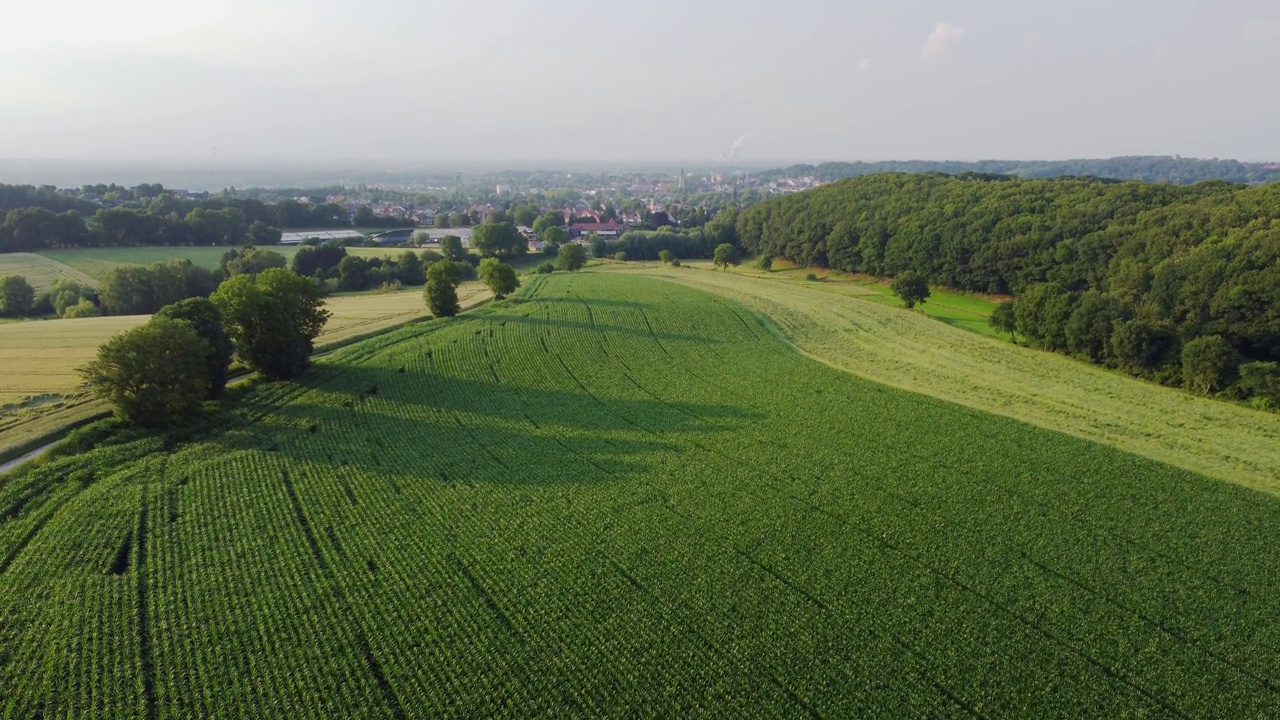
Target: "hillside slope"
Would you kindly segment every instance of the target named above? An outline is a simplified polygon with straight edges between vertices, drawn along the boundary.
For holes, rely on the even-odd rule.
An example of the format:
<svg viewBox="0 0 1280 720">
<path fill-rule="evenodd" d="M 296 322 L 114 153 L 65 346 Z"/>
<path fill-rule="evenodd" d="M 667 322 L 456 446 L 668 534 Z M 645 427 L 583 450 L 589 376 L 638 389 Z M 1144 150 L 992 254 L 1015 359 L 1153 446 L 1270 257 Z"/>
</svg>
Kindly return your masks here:
<svg viewBox="0 0 1280 720">
<path fill-rule="evenodd" d="M 736 300 L 769 318 L 790 341 L 815 358 L 863 377 L 1099 442 L 1163 462 L 1273 494 L 1280 494 L 1280 419 L 1278 415 L 1192 395 L 1110 372 L 1066 357 L 1015 346 L 1005 341 L 960 330 L 915 313 L 790 282 L 779 282 L 730 273 L 648 268 L 638 271 Z"/>
<path fill-rule="evenodd" d="M 517 717 L 581 715 L 887 717 L 1275 716 L 1279 710 L 1280 500 L 1026 424 L 872 383 L 802 357 L 741 307 L 708 294 L 646 278 L 592 273 L 535 278 L 521 297 L 448 322 L 409 327 L 325 357 L 301 383 L 263 386 L 242 405 L 228 430 L 182 445 L 138 436 L 0 482 L 0 701 L 12 717 Z"/>
</svg>

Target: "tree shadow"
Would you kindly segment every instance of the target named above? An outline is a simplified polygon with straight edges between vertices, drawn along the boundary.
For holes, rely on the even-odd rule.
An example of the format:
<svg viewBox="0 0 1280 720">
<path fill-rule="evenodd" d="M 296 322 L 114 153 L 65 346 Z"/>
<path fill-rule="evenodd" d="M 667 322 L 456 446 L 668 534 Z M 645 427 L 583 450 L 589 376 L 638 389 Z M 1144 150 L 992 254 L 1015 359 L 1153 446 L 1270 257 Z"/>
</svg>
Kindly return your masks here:
<svg viewBox="0 0 1280 720">
<path fill-rule="evenodd" d="M 730 405 L 662 401 L 652 398 L 608 398 L 577 390 L 528 386 L 425 372 L 403 372 L 380 366 L 327 363 L 309 374 L 298 396 L 269 409 L 261 420 L 220 433 L 209 439 L 231 450 L 256 450 L 276 453 L 293 461 L 326 466 L 339 473 L 351 468 L 399 479 L 424 478 L 447 483 L 489 483 L 535 485 L 615 482 L 644 477 L 672 456 L 690 447 L 686 435 L 704 443 L 709 435 L 731 433 L 762 416 L 752 411 Z"/>
</svg>

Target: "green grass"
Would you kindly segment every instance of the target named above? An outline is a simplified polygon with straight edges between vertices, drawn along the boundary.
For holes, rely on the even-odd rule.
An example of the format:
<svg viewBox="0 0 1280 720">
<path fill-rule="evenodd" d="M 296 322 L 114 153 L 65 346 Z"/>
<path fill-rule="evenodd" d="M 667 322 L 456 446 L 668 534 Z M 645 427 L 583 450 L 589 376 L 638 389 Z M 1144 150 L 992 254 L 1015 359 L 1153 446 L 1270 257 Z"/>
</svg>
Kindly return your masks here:
<svg viewBox="0 0 1280 720">
<path fill-rule="evenodd" d="M 649 267 L 632 270 L 709 291 L 742 303 L 772 320 L 784 338 L 817 359 L 866 378 L 1103 443 L 1173 465 L 1280 495 L 1280 416 L 1148 383 L 1059 355 L 1014 346 L 1008 341 L 962 331 L 919 314 L 861 297 L 841 297 L 826 291 L 824 283 L 792 283 L 745 274 Z"/>
<path fill-rule="evenodd" d="M 1279 709 L 1280 500 L 1075 438 L 862 379 L 804 358 L 742 306 L 680 285 L 599 271 L 536 279 L 521 297 L 452 321 L 410 326 L 327 356 L 302 382 L 258 386 L 225 430 L 185 444 L 129 436 L 0 482 L 0 697 L 12 717 L 500 717 L 564 716 L 1083 717 L 1147 716 L 1274 717 Z"/>
<path fill-rule="evenodd" d="M 96 279 L 74 268 L 56 260 L 38 254 L 28 253 L 0 253 L 0 276 L 15 275 L 23 276 L 39 292 L 50 289 L 55 281 L 61 279 L 68 279 L 91 286 L 96 285 Z"/>
</svg>

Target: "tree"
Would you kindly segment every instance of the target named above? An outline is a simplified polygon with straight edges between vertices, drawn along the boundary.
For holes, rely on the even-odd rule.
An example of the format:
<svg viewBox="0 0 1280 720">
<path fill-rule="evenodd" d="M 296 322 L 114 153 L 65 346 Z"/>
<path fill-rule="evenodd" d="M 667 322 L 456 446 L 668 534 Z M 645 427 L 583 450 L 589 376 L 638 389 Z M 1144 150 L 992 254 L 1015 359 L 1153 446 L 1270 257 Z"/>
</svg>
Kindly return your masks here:
<svg viewBox="0 0 1280 720">
<path fill-rule="evenodd" d="M 325 274 L 338 266 L 347 253 L 346 248 L 339 245 L 326 243 L 318 246 L 306 246 L 299 248 L 292 261 L 291 268 L 298 275 L 310 277 L 315 276 L 318 271 Z"/>
<path fill-rule="evenodd" d="M 1159 367 L 1174 360 L 1177 356 L 1179 347 L 1178 336 L 1172 324 L 1162 321 L 1153 321 L 1139 318 L 1133 320 L 1116 322 L 1110 341 L 1111 355 L 1120 366 L 1135 371 L 1143 371 Z"/>
<path fill-rule="evenodd" d="M 395 273 L 398 280 L 405 285 L 418 286 L 425 283 L 425 269 L 422 258 L 411 250 L 407 250 L 395 261 Z"/>
<path fill-rule="evenodd" d="M 465 259 L 468 253 L 466 249 L 463 245 L 461 237 L 454 235 L 446 235 L 440 240 L 441 251 L 445 258 L 454 261 L 461 261 Z"/>
<path fill-rule="evenodd" d="M 1110 356 L 1109 340 L 1113 332 L 1115 322 L 1121 319 L 1122 309 L 1114 297 L 1096 290 L 1090 290 L 1082 293 L 1064 327 L 1066 347 L 1069 352 L 1088 357 L 1092 362 L 1101 363 Z"/>
<path fill-rule="evenodd" d="M 923 304 L 931 296 L 927 277 L 920 273 L 908 270 L 895 276 L 890 286 L 892 293 L 903 301 L 905 306 L 910 309 L 919 304 Z"/>
<path fill-rule="evenodd" d="M 663 249 L 659 251 L 659 257 L 660 261 L 664 264 L 669 264 L 675 259 L 675 255 L 668 249 Z"/>
<path fill-rule="evenodd" d="M 15 275 L 0 276 L 0 315 L 19 316 L 27 314 L 31 309 L 35 299 L 35 293 L 34 289 L 23 276 Z"/>
<path fill-rule="evenodd" d="M 251 246 L 239 251 L 231 251 L 230 256 L 223 266 L 224 271 L 228 277 L 243 274 L 255 275 L 271 268 L 285 268 L 288 264 L 284 256 L 279 253 Z"/>
<path fill-rule="evenodd" d="M 1016 344 L 1016 306 L 1014 301 L 1010 300 L 999 303 L 993 310 L 988 320 L 988 324 L 997 331 L 1009 333 Z"/>
<path fill-rule="evenodd" d="M 238 275 L 222 283 L 210 298 L 222 313 L 225 326 L 235 349 L 235 356 L 247 366 L 272 380 L 288 379 L 299 375 L 308 368 L 314 339 L 321 331 L 330 314 L 324 308 L 319 286 L 311 279 L 299 276 L 283 268 L 270 268 L 255 276 Z"/>
<path fill-rule="evenodd" d="M 66 308 L 62 315 L 63 319 L 71 319 L 91 317 L 97 317 L 103 315 L 102 309 L 92 301 L 87 298 L 81 298 L 76 304 Z"/>
<path fill-rule="evenodd" d="M 230 363 L 233 351 L 231 339 L 224 328 L 222 315 L 215 304 L 207 298 L 190 298 L 161 308 L 154 317 L 163 317 L 187 322 L 207 346 L 205 355 L 206 373 L 208 380 L 206 399 L 213 400 L 220 399 L 224 393 Z"/>
<path fill-rule="evenodd" d="M 436 214 L 433 223 L 434 227 L 438 229 L 447 229 L 451 227 L 450 218 L 449 213 L 441 212 Z"/>
<path fill-rule="evenodd" d="M 733 245 L 729 243 L 721 243 L 714 248 L 713 259 L 715 266 L 721 267 L 724 272 L 730 265 L 737 266 L 739 263 L 737 248 Z"/>
<path fill-rule="evenodd" d="M 1183 347 L 1181 356 L 1184 387 L 1190 391 L 1208 395 L 1235 382 L 1238 375 L 1239 357 L 1236 352 L 1220 335 L 1201 336 L 1188 342 Z"/>
<path fill-rule="evenodd" d="M 565 219 L 563 214 L 557 211 L 550 211 L 540 216 L 534 220 L 531 229 L 540 236 L 550 227 L 562 227 L 565 223 Z"/>
<path fill-rule="evenodd" d="M 424 290 L 424 298 L 434 317 L 450 317 L 456 315 L 460 310 L 456 289 L 461 277 L 456 263 L 445 258 L 428 267 L 426 273 L 427 281 Z"/>
<path fill-rule="evenodd" d="M 520 282 L 513 267 L 501 262 L 496 258 L 486 258 L 481 261 L 478 270 L 479 279 L 494 293 L 495 299 L 500 300 L 513 292 L 520 286 Z"/>
<path fill-rule="evenodd" d="M 1242 364 L 1239 368 L 1241 390 L 1253 396 L 1264 398 L 1273 405 L 1280 405 L 1280 364 L 1273 362 L 1253 362 Z"/>
<path fill-rule="evenodd" d="M 1025 337 L 1037 342 L 1047 349 L 1054 350 L 1064 349 L 1067 343 L 1066 334 L 1066 325 L 1072 314 L 1074 299 L 1073 295 L 1059 283 L 1049 282 L 1033 286 L 1019 296 L 1016 306 L 1016 320 L 1017 330 Z"/>
<path fill-rule="evenodd" d="M 195 414 L 200 408 L 209 386 L 207 356 L 210 351 L 206 343 L 188 322 L 165 317 L 156 317 L 145 324 L 115 337 L 100 347 L 96 359 L 80 370 L 97 396 L 110 402 L 117 417 L 129 423 L 162 429 L 176 418 Z"/>
<path fill-rule="evenodd" d="M 527 251 L 528 243 L 515 225 L 509 222 L 493 222 L 479 225 L 474 230 L 472 236 L 472 244 L 483 256 L 490 257 L 523 256 Z"/>
<path fill-rule="evenodd" d="M 282 237 L 282 232 L 278 229 L 260 221 L 254 221 L 247 229 L 244 236 L 244 240 L 247 244 L 254 245 L 277 245 Z"/>
<path fill-rule="evenodd" d="M 572 271 L 576 271 L 583 267 L 586 263 L 586 254 L 581 244 L 571 242 L 561 246 L 558 253 L 557 260 L 557 268 L 563 270 Z"/>
<path fill-rule="evenodd" d="M 338 265 L 339 281 L 339 289 L 346 291 L 357 291 L 365 289 L 369 284 L 369 262 L 361 257 L 349 255 L 342 259 Z"/>
<path fill-rule="evenodd" d="M 544 229 L 539 235 L 540 239 L 549 247 L 562 245 L 570 241 L 570 236 L 567 230 L 559 226 L 551 225 Z"/>
</svg>

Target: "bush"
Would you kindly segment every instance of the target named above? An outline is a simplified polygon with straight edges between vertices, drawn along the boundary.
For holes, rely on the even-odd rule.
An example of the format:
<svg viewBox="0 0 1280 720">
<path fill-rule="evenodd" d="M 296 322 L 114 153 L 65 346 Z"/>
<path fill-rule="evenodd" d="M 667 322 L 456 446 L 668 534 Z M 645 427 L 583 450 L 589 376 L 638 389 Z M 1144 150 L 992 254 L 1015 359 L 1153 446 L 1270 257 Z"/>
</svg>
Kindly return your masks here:
<svg viewBox="0 0 1280 720">
<path fill-rule="evenodd" d="M 758 259 L 758 268 L 764 271 L 769 271 L 772 269 L 773 259 L 773 255 L 763 254 Z"/>
<path fill-rule="evenodd" d="M 535 267 L 535 272 L 538 274 L 550 274 L 554 272 L 555 268 L 554 264 L 548 261 L 549 262 L 544 262 Z"/>
<path fill-rule="evenodd" d="M 671 266 L 674 267 L 680 267 L 681 265 L 681 260 L 678 258 L 673 258 L 670 262 Z"/>
<path fill-rule="evenodd" d="M 80 370 L 96 395 L 112 404 L 116 416 L 127 423 L 161 429 L 179 417 L 193 415 L 201 409 L 210 383 L 206 357 L 213 351 L 188 321 L 156 316 L 145 324 L 115 337 L 100 347 L 96 359 Z"/>
<path fill-rule="evenodd" d="M 86 298 L 81 298 L 79 302 L 65 310 L 61 316 L 65 319 L 71 319 L 103 316 L 103 310 L 90 300 Z"/>
<path fill-rule="evenodd" d="M 627 259 L 627 254 L 624 252 L 616 252 L 613 257 L 614 260 L 620 262 L 625 262 Z"/>
<path fill-rule="evenodd" d="M 818 277 L 815 273 L 811 272 L 807 273 L 805 279 L 808 281 L 818 281 Z"/>
</svg>

